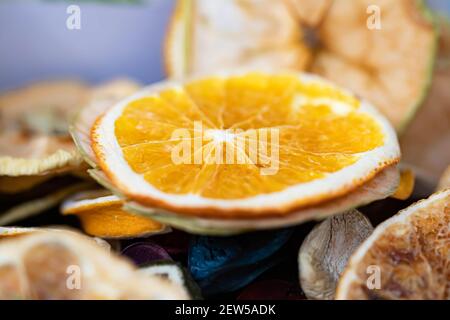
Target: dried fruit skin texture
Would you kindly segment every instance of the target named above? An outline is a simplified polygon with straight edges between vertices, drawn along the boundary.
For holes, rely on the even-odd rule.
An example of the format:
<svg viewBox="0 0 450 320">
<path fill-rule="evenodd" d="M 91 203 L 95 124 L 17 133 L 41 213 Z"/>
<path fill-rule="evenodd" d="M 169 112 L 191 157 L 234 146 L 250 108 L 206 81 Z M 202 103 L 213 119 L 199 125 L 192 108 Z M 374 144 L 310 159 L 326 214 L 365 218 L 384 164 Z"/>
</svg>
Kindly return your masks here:
<svg viewBox="0 0 450 320">
<path fill-rule="evenodd" d="M 450 197 L 447 190 L 447 196 L 411 214 L 403 221 L 393 223 L 387 227 L 371 246 L 359 262 L 355 271 L 357 278 L 351 283 L 346 291 L 345 299 L 444 299 L 449 299 L 450 265 Z M 380 289 L 370 290 L 366 283 L 368 276 L 366 268 L 370 266 L 380 266 L 381 275 Z"/>
<path fill-rule="evenodd" d="M 366 115 L 358 113 L 359 101 L 353 97 L 326 85 L 303 83 L 296 78 L 288 75 L 269 76 L 255 73 L 227 78 L 209 78 L 191 82 L 182 87 L 164 90 L 158 94 L 129 103 L 115 123 L 115 134 L 127 162 L 135 172 L 144 176 L 147 182 L 164 192 L 178 194 L 192 193 L 215 199 L 238 199 L 282 190 L 293 185 L 318 179 L 354 163 L 359 159 L 358 153 L 369 151 L 383 144 L 384 138 L 378 124 Z M 183 138 L 173 139 L 172 132 L 179 128 L 185 128 L 190 134 L 190 150 L 195 154 L 194 121 L 201 121 L 203 130 L 229 130 L 241 129 L 241 136 L 254 129 L 260 138 L 263 129 L 272 128 L 279 131 L 279 171 L 274 175 L 262 176 L 257 164 L 236 164 L 232 166 L 224 164 L 174 164 L 171 157 L 173 148 L 180 144 Z M 249 158 L 251 150 L 247 147 L 243 150 L 235 143 L 227 142 L 222 149 L 231 148 L 236 156 L 243 153 Z M 200 143 L 204 154 L 214 156 L 215 148 L 211 141 L 203 139 Z M 346 108 L 343 114 L 336 112 L 326 99 L 339 102 Z M 266 145 L 270 149 L 270 138 Z"/>
</svg>

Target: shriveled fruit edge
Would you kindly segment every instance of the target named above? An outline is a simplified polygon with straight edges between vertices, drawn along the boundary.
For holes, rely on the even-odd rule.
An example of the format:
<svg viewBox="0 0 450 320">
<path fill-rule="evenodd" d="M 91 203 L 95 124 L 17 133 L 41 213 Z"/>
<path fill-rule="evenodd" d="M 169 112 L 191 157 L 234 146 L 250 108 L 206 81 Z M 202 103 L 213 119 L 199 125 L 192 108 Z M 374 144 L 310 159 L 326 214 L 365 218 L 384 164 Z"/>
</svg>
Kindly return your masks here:
<svg viewBox="0 0 450 320">
<path fill-rule="evenodd" d="M 101 285 L 96 288 L 96 283 L 91 283 L 91 286 L 86 287 L 91 294 L 95 294 L 90 299 L 116 299 L 120 296 L 119 293 L 129 293 L 133 286 L 138 286 L 143 280 L 145 285 L 142 288 L 152 295 L 147 299 L 189 299 L 182 288 L 172 283 L 156 277 L 144 277 L 138 271 L 128 260 L 121 256 L 117 255 L 111 255 L 102 248 L 92 243 L 91 238 L 76 232 L 63 230 L 48 230 L 36 228 L 36 232 L 32 232 L 24 237 L 7 239 L 0 243 L 0 249 L 2 253 L 0 256 L 0 264 L 16 264 L 21 265 L 23 262 L 23 253 L 40 244 L 58 243 L 63 245 L 75 255 L 79 258 L 80 265 L 91 271 L 84 275 L 93 280 L 98 280 L 94 275 L 99 272 L 109 272 L 104 279 L 99 279 Z M 111 288 L 104 285 L 105 280 L 108 285 L 112 284 L 116 285 L 123 284 L 124 291 L 113 291 L 109 292 Z M 143 289 L 139 289 L 135 292 L 142 294 Z M 134 276 L 130 280 L 129 276 Z M 130 282 L 126 281 L 128 278 Z"/>
<path fill-rule="evenodd" d="M 193 5 L 192 0 L 177 0 L 168 25 L 163 46 L 163 55 L 165 74 L 169 76 L 169 77 L 178 78 L 185 76 L 188 67 L 189 51 L 189 45 L 190 41 L 188 38 L 187 29 L 192 15 L 191 11 Z M 177 59 L 172 57 L 173 53 L 181 52 L 182 57 Z M 176 61 L 182 61 L 182 66 L 177 71 L 177 67 L 173 68 L 177 63 Z M 182 47 L 178 50 L 174 50 L 172 47 L 173 45 Z M 179 38 L 181 32 L 181 42 Z"/>
<path fill-rule="evenodd" d="M 0 227 L 0 240 L 5 239 L 16 236 L 27 235 L 31 233 L 38 232 L 69 232 L 78 234 L 79 233 L 70 228 L 65 228 L 68 226 L 63 226 L 59 229 L 58 226 L 46 227 Z M 89 239 L 96 243 L 100 247 L 110 252 L 111 248 L 109 243 L 102 239 L 97 237 L 85 236 Z"/>
<path fill-rule="evenodd" d="M 99 90 L 103 95 L 109 90 L 118 88 L 114 87 L 118 85 L 124 86 L 128 86 L 127 89 L 135 86 L 136 91 L 138 93 L 140 85 L 131 80 L 125 78 L 119 79 L 113 80 L 92 88 L 91 97 L 86 105 L 81 108 L 75 115 L 69 124 L 69 132 L 79 153 L 87 164 L 92 167 L 97 167 L 97 164 L 94 153 L 92 150 L 90 140 L 90 129 L 96 118 L 102 114 L 109 107 L 105 107 L 105 98 L 100 95 L 103 99 L 99 99 L 96 95 Z"/>
<path fill-rule="evenodd" d="M 96 204 L 103 201 L 112 202 L 117 204 L 124 201 L 118 197 L 114 195 L 109 195 L 96 198 L 84 199 L 76 200 L 68 199 L 62 203 L 60 210 L 63 215 L 73 215 L 78 216 L 79 212 L 66 212 L 72 210 L 76 207 L 78 208 L 75 210 L 82 210 L 84 206 L 88 206 L 91 204 Z M 155 235 L 159 235 L 171 232 L 171 228 L 163 224 L 162 224 L 160 229 L 153 230 L 139 233 L 136 233 L 132 235 L 123 236 L 99 235 L 101 234 L 91 235 L 105 239 L 131 239 L 147 237 Z M 124 214 L 135 215 L 134 213 L 131 213 L 124 210 Z"/>
<path fill-rule="evenodd" d="M 174 213 L 148 207 L 144 207 L 136 203 L 125 201 L 124 209 L 137 214 L 145 215 L 162 223 L 173 226 L 174 228 L 197 234 L 223 236 L 244 233 L 249 231 L 271 229 L 290 225 L 294 225 L 311 220 L 317 220 L 382 199 L 389 197 L 397 188 L 399 181 L 399 173 L 397 168 L 394 166 L 386 169 L 366 184 L 349 194 L 339 199 L 337 199 L 321 206 L 313 207 L 304 211 L 300 211 L 284 218 L 243 220 L 239 219 L 231 220 L 210 219 L 182 216 L 178 215 Z M 109 182 L 107 177 L 99 170 L 93 169 L 88 172 L 96 181 L 113 192 L 120 198 L 126 200 L 126 197 Z"/>
<path fill-rule="evenodd" d="M 346 294 L 349 290 L 348 286 L 352 284 L 352 281 L 358 278 L 354 271 L 356 267 L 371 246 L 383 233 L 390 225 L 397 223 L 403 223 L 408 217 L 416 212 L 416 211 L 424 208 L 433 202 L 441 200 L 450 195 L 450 189 L 448 189 L 438 192 L 426 199 L 421 200 L 412 205 L 407 208 L 400 211 L 398 213 L 375 228 L 374 232 L 368 237 L 354 253 L 351 257 L 347 266 L 340 279 L 339 280 L 336 292 L 336 300 L 346 300 Z"/>
<path fill-rule="evenodd" d="M 128 197 L 132 197 L 149 206 L 158 206 L 166 210 L 198 216 L 210 216 L 220 212 L 230 218 L 245 215 L 252 217 L 255 213 L 259 216 L 282 216 L 305 207 L 309 207 L 333 198 L 337 198 L 361 186 L 387 167 L 398 163 L 400 159 L 400 152 L 396 134 L 386 118 L 375 108 L 365 100 L 361 98 L 361 104 L 359 108 L 376 120 L 388 143 L 382 146 L 385 160 L 378 163 L 376 168 L 369 171 L 365 169 L 365 173 L 340 186 L 340 189 L 332 190 L 315 189 L 321 191 L 308 195 L 304 195 L 300 201 L 297 195 L 300 188 L 307 194 L 312 192 L 311 184 L 321 182 L 333 175 L 334 180 L 340 175 L 352 175 L 356 170 L 355 166 L 362 166 L 360 161 L 326 177 L 308 183 L 290 187 L 278 192 L 267 195 L 265 201 L 269 204 L 265 206 L 257 197 L 235 200 L 227 200 L 203 198 L 194 205 L 186 206 L 188 195 L 176 195 L 165 193 L 140 179 L 144 179 L 134 174 L 123 159 L 118 159 L 114 153 L 105 153 L 98 140 L 107 140 L 108 144 L 112 145 L 117 149 L 121 149 L 115 139 L 111 140 L 106 137 L 100 138 L 98 131 L 110 126 L 107 122 L 115 121 L 114 117 L 129 103 L 164 88 L 176 85 L 181 85 L 197 79 L 201 79 L 205 75 L 198 74 L 179 81 L 171 80 L 150 86 L 118 103 L 103 116 L 99 117 L 91 131 L 91 144 L 96 154 L 97 160 L 110 181 Z M 337 88 L 343 92 L 352 95 L 349 91 L 336 85 L 329 81 L 316 75 L 289 70 L 285 71 L 268 68 L 259 70 L 242 68 L 236 70 L 214 73 L 211 77 L 225 77 L 245 75 L 252 72 L 270 74 L 289 74 L 298 78 L 307 83 L 316 81 L 329 86 Z M 129 171 L 134 180 L 132 184 L 129 178 L 119 182 L 116 174 L 122 174 L 122 171 Z M 115 157 L 115 166 L 121 166 L 121 170 L 109 168 L 106 164 L 105 157 Z M 271 197 L 278 197 L 278 204 L 274 207 Z M 380 147 L 366 152 L 367 153 L 377 153 Z M 365 157 L 365 163 L 374 161 L 370 158 Z M 147 190 L 146 194 L 140 193 L 142 188 Z M 159 197 L 149 196 L 150 191 Z M 141 183 L 141 190 L 136 186 Z M 329 187 L 336 184 L 328 183 Z"/>
<path fill-rule="evenodd" d="M 434 37 L 431 55 L 428 64 L 428 71 L 425 76 L 426 78 L 426 83 L 425 83 L 420 96 L 418 98 L 416 104 L 407 109 L 410 111 L 405 116 L 396 129 L 399 136 L 404 132 L 409 124 L 413 119 L 419 109 L 423 106 L 431 88 L 437 57 L 439 46 L 439 35 L 437 23 L 436 19 L 433 12 L 424 0 L 416 0 L 415 4 L 425 20 L 430 23 L 432 28 L 434 31 Z"/>
<path fill-rule="evenodd" d="M 16 206 L 4 212 L 0 212 L 0 226 L 5 225 L 24 219 L 37 215 L 46 210 L 57 205 L 63 200 L 70 195 L 76 192 L 83 190 L 87 188 L 92 187 L 92 183 L 86 182 L 73 185 L 68 187 L 40 198 L 29 201 Z"/>
<path fill-rule="evenodd" d="M 52 173 L 59 173 L 68 171 L 78 168 L 83 162 L 83 158 L 75 151 L 71 152 L 60 149 L 45 158 L 30 159 L 26 158 L 18 158 L 6 156 L 0 157 L 0 175 L 17 177 L 19 176 L 40 175 Z"/>
</svg>

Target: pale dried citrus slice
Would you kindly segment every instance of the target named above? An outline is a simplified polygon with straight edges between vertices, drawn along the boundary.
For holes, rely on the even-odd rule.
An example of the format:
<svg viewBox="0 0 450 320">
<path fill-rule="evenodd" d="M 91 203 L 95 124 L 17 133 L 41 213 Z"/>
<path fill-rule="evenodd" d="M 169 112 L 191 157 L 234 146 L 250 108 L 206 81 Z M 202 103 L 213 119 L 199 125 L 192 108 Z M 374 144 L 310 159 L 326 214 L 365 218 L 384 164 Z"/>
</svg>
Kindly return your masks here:
<svg viewBox="0 0 450 320">
<path fill-rule="evenodd" d="M 395 133 L 388 121 L 366 102 L 359 100 L 350 93 L 314 76 L 287 72 L 278 73 L 243 71 L 193 79 L 178 83 L 170 82 L 153 86 L 117 104 L 98 119 L 92 131 L 92 145 L 100 167 L 115 187 L 128 198 L 144 205 L 168 210 L 191 216 L 253 218 L 284 216 L 296 210 L 328 201 L 347 194 L 367 182 L 387 167 L 398 162 L 400 154 Z M 175 157 L 185 144 L 190 144 L 181 164 Z"/>
<path fill-rule="evenodd" d="M 0 100 L 0 176 L 10 176 L 14 177 L 40 175 L 64 172 L 72 170 L 80 165 L 82 161 L 68 133 L 68 121 L 75 111 L 85 103 L 89 90 L 84 84 L 74 81 L 40 82 L 31 86 L 2 94 Z"/>
<path fill-rule="evenodd" d="M 81 109 L 70 126 L 69 130 L 74 141 L 85 161 L 90 165 L 95 167 L 95 157 L 90 145 L 90 130 L 96 119 L 100 115 L 120 100 L 134 93 L 140 89 L 140 85 L 132 80 L 124 78 L 126 79 L 119 79 L 108 82 L 93 88 L 90 94 L 89 99 L 85 106 Z"/>
<path fill-rule="evenodd" d="M 155 276 L 141 274 L 128 261 L 101 248 L 88 238 L 70 231 L 61 231 L 42 230 L 0 241 L 0 298 L 5 299 L 168 299 L 187 299 L 188 297 L 183 287 L 174 284 Z"/>
<path fill-rule="evenodd" d="M 179 0 L 165 41 L 165 59 L 169 76 L 178 77 L 199 73 L 208 73 L 246 66 L 270 66 L 274 68 L 292 68 L 314 72 L 350 89 L 365 98 L 379 108 L 398 130 L 403 129 L 425 97 L 431 78 L 435 58 L 436 34 L 431 15 L 423 1 L 411 0 L 388 1 L 380 0 L 369 1 L 363 0 L 309 0 L 257 1 L 224 0 L 220 1 L 198 0 Z"/>
<path fill-rule="evenodd" d="M 346 269 L 339 282 L 336 297 L 338 299 L 449 299 L 450 267 L 450 188 L 419 202 L 400 212 L 377 227 L 373 233 L 358 249 L 352 256 Z"/>
<path fill-rule="evenodd" d="M 170 231 L 162 224 L 158 222 L 142 216 L 127 212 L 122 209 L 124 201 L 113 195 L 104 195 L 105 191 L 87 191 L 79 193 L 64 201 L 61 207 L 62 214 L 67 215 L 74 215 L 78 216 L 85 232 L 90 235 L 102 238 L 130 238 L 143 237 Z"/>
</svg>

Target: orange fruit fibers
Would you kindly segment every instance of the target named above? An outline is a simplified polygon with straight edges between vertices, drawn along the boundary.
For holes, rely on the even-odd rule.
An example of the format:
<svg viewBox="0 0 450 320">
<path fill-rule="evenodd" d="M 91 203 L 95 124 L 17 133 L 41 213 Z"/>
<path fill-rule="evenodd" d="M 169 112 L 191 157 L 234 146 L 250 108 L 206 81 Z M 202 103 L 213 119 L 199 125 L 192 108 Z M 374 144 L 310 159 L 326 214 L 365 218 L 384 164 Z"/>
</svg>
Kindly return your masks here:
<svg viewBox="0 0 450 320">
<path fill-rule="evenodd" d="M 199 78 L 179 84 L 161 84 L 118 104 L 99 118 L 92 131 L 92 143 L 99 165 L 118 189 L 129 197 L 143 203 L 182 212 L 191 209 L 199 214 L 220 211 L 247 213 L 280 212 L 324 201 L 346 193 L 367 181 L 387 166 L 398 161 L 399 151 L 395 133 L 384 118 L 368 105 L 347 92 L 315 77 L 290 73 L 241 72 L 243 73 Z"/>
</svg>

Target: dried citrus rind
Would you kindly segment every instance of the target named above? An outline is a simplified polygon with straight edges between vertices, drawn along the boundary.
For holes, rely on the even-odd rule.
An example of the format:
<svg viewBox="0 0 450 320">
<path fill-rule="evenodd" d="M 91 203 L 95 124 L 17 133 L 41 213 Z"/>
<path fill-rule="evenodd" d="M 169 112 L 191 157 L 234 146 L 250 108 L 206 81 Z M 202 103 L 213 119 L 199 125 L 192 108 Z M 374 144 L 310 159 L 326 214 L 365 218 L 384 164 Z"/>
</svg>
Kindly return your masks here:
<svg viewBox="0 0 450 320">
<path fill-rule="evenodd" d="M 121 257 L 113 255 L 100 247 L 87 238 L 72 231 L 47 231 L 33 232 L 17 237 L 8 238 L 0 242 L 0 298 L 5 299 L 149 299 L 189 299 L 183 288 L 154 276 L 140 274 L 129 262 Z"/>
<path fill-rule="evenodd" d="M 125 97 L 134 93 L 139 90 L 140 86 L 138 83 L 128 79 L 117 79 L 98 86 L 93 88 L 91 92 L 87 103 L 79 112 L 74 119 L 69 129 L 74 142 L 86 162 L 93 167 L 96 167 L 95 158 L 90 143 L 90 130 L 96 119 L 100 115 L 117 102 Z"/>
<path fill-rule="evenodd" d="M 98 190 L 94 191 L 87 191 L 79 193 L 64 201 L 60 208 L 63 215 L 75 215 L 79 217 L 84 231 L 91 236 L 96 236 L 101 238 L 118 239 L 145 237 L 171 231 L 166 226 L 158 222 L 142 216 L 127 212 L 122 209 L 124 201 L 113 195 L 105 195 L 105 190 Z"/>
<path fill-rule="evenodd" d="M 430 83 L 434 64 L 437 33 L 434 26 L 433 18 L 424 1 L 408 0 L 393 1 L 341 0 L 292 0 L 260 2 L 191 0 L 179 0 L 165 41 L 165 59 L 169 76 L 177 77 L 245 66 L 270 66 L 276 68 L 291 68 L 310 71 L 330 79 L 362 96 L 379 108 L 400 132 L 404 129 L 425 97 Z M 379 26 L 377 22 L 377 12 L 381 13 Z"/>
<path fill-rule="evenodd" d="M 397 163 L 400 155 L 395 133 L 385 119 L 365 101 L 360 101 L 349 93 L 319 78 L 310 75 L 286 72 L 259 72 L 241 71 L 220 74 L 215 76 L 196 78 L 177 83 L 173 82 L 158 84 L 120 102 L 98 119 L 92 131 L 93 148 L 100 166 L 114 186 L 129 198 L 145 205 L 188 215 L 219 218 L 260 218 L 264 216 L 282 216 L 304 207 L 318 204 L 344 195 L 365 183 L 389 165 Z M 181 139 L 169 141 L 174 129 L 180 128 L 192 131 L 198 121 L 203 122 L 207 131 L 216 132 L 236 128 L 248 131 L 269 128 L 280 129 L 279 160 L 273 163 L 281 165 L 273 176 L 261 174 L 255 164 L 241 165 L 175 164 L 171 156 L 172 147 Z M 225 142 L 214 140 L 214 146 Z M 212 146 L 208 142 L 200 148 Z M 253 187 L 243 189 L 247 183 Z M 179 181 L 179 174 L 185 177 Z M 237 147 L 232 141 L 231 148 Z"/>
<path fill-rule="evenodd" d="M 78 108 L 85 103 L 88 93 L 88 89 L 84 84 L 74 81 L 55 81 L 38 83 L 25 88 L 5 93 L 0 96 L 0 176 L 10 176 L 14 177 L 53 174 L 70 171 L 80 166 L 83 161 L 73 144 L 68 133 L 68 120 Z"/>
<path fill-rule="evenodd" d="M 339 282 L 336 298 L 341 299 L 449 299 L 450 267 L 450 189 L 446 189 L 403 210 L 377 227 L 373 233 L 358 249 L 352 256 Z"/>
<path fill-rule="evenodd" d="M 157 209 L 148 208 L 133 202 L 126 202 L 124 208 L 131 212 L 144 215 L 178 229 L 197 234 L 221 236 L 230 235 L 259 230 L 272 229 L 294 225 L 311 220 L 320 219 L 368 204 L 374 201 L 389 197 L 396 190 L 399 183 L 399 174 L 397 168 L 393 167 L 383 171 L 370 181 L 356 190 L 340 198 L 324 204 L 315 206 L 309 209 L 300 210 L 285 217 L 261 219 L 239 219 L 233 220 L 209 219 L 194 217 L 188 217 L 169 212 L 162 212 Z M 97 171 L 96 174 L 92 172 L 92 176 L 100 183 L 107 187 L 113 188 L 106 178 L 102 173 Z"/>
</svg>

